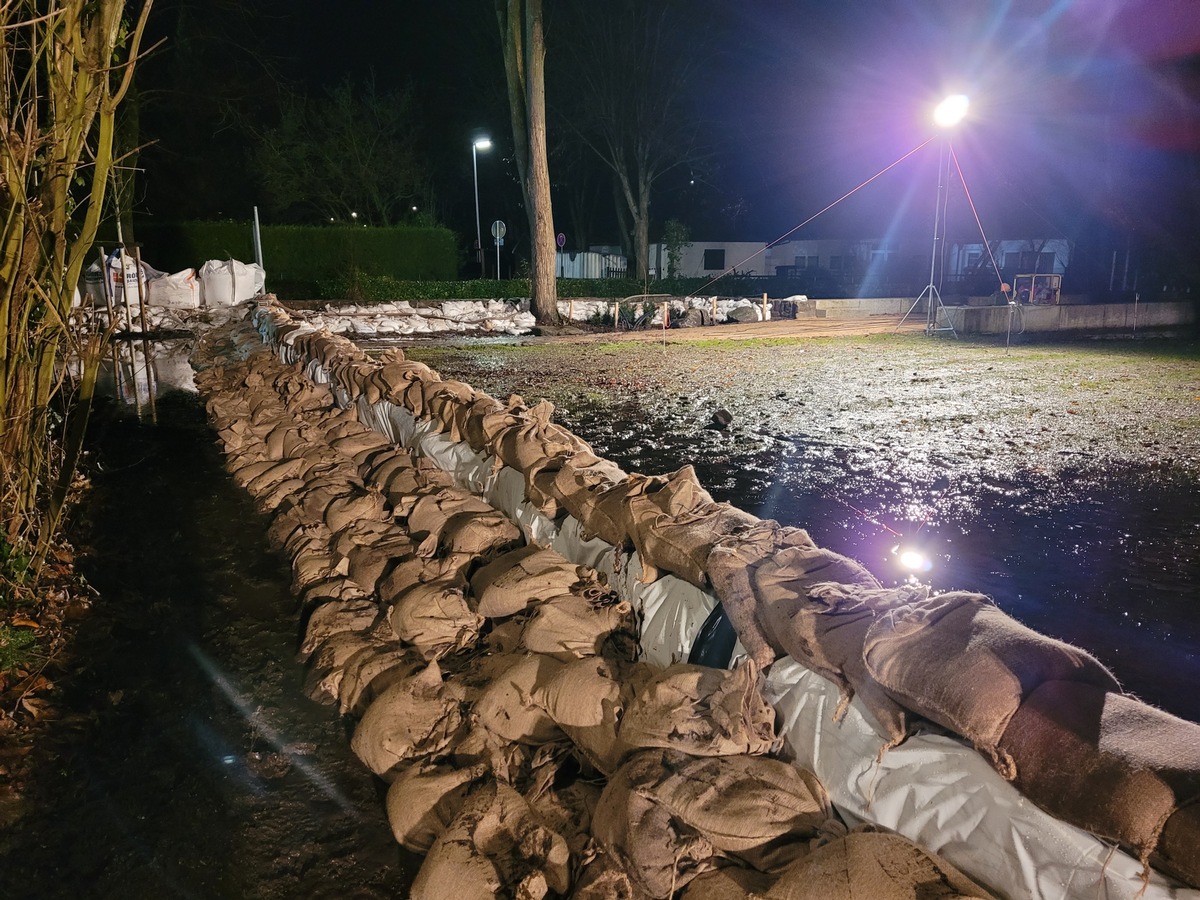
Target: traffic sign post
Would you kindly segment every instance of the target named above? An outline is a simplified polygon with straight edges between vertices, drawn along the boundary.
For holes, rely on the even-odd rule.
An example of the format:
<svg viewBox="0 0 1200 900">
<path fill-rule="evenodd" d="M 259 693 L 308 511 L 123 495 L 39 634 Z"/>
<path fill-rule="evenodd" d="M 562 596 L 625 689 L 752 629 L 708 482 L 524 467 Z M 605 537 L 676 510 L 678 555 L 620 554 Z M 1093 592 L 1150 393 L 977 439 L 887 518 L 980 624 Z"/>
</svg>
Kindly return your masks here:
<svg viewBox="0 0 1200 900">
<path fill-rule="evenodd" d="M 500 271 L 500 248 L 504 243 L 504 237 L 506 233 L 506 224 L 501 220 L 495 220 L 491 226 L 491 233 L 494 239 L 496 250 L 496 277 L 498 282 L 501 278 Z"/>
<path fill-rule="evenodd" d="M 560 269 L 559 278 L 563 277 L 564 269 L 564 262 L 562 256 L 562 252 L 566 242 L 566 237 L 565 233 L 559 232 L 556 236 L 556 243 L 558 248 L 560 263 Z"/>
</svg>

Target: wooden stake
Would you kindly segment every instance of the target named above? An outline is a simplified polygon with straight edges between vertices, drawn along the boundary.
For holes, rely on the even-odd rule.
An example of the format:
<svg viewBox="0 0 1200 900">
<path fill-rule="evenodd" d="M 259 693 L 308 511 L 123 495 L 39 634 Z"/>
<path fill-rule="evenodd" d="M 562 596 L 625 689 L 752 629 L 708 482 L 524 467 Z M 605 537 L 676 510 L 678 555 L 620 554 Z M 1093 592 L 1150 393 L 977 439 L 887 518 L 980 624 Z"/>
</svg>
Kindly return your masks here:
<svg viewBox="0 0 1200 900">
<path fill-rule="evenodd" d="M 154 377 L 146 313 L 146 298 L 141 276 L 142 269 L 139 246 L 135 244 L 134 249 L 142 339 L 148 394 L 152 423 L 157 425 L 157 418 Z"/>
</svg>

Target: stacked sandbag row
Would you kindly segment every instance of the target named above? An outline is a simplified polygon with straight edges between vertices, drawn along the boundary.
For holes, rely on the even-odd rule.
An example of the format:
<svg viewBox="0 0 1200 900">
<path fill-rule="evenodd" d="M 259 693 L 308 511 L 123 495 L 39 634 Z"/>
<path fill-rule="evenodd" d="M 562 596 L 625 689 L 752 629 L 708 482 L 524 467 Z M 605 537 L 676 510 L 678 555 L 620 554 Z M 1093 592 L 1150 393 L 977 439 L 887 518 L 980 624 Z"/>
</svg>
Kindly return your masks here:
<svg viewBox="0 0 1200 900">
<path fill-rule="evenodd" d="M 1200 883 L 1200 842 L 1194 838 L 1200 786 L 1200 729 L 1123 696 L 1112 675 L 1087 653 L 1029 630 L 977 594 L 956 593 L 932 597 L 921 587 L 883 588 L 861 564 L 815 545 L 804 531 L 758 520 L 707 496 L 689 466 L 667 476 L 629 475 L 593 454 L 588 446 L 551 421 L 548 403 L 528 408 L 518 396 L 503 404 L 457 383 L 442 383 L 434 372 L 397 356 L 383 365 L 399 366 L 408 383 L 387 397 L 454 440 L 461 440 L 523 474 L 528 498 L 548 517 L 575 516 L 583 530 L 617 546 L 636 547 L 645 578 L 665 570 L 700 587 L 713 586 L 750 657 L 765 666 L 779 654 L 787 654 L 842 686 L 841 714 L 852 694 L 865 704 L 890 744 L 900 743 L 911 729 L 913 713 L 970 740 L 1002 774 L 1043 807 L 1107 839 L 1117 840 L 1144 861 L 1156 851 L 1158 865 L 1190 883 Z M 1038 756 L 1048 739 L 1030 724 L 1054 697 L 1075 689 L 1111 699 L 1106 706 L 1130 707 L 1129 716 L 1152 723 L 1158 759 L 1119 728 L 1092 721 L 1091 759 L 1077 758 L 1058 776 L 1045 772 L 1055 755 Z M 372 373 L 326 354 L 321 363 L 353 397 L 356 390 L 371 392 Z M 1111 787 L 1121 795 L 1110 803 L 1078 803 Z M 1152 786 L 1129 797 L 1124 784 L 1141 779 Z"/>
<path fill-rule="evenodd" d="M 588 570 L 536 545 L 514 547 L 514 531 L 463 545 L 450 524 L 467 511 L 477 521 L 491 514 L 451 487 L 442 475 L 330 408 L 331 389 L 303 390 L 300 375 L 258 354 L 239 367 L 210 369 L 200 378 L 235 476 L 275 518 L 270 534 L 293 556 L 296 584 L 310 610 L 300 654 L 309 661 L 309 695 L 361 716 L 351 746 L 373 771 L 390 782 L 387 809 L 398 840 L 427 855 L 412 896 L 562 895 L 599 896 L 594 886 L 620 880 L 629 896 L 670 896 L 695 876 L 720 867 L 767 886 L 809 882 L 778 875 L 805 857 L 820 828 L 831 829 L 829 802 L 815 778 L 765 755 L 776 743 L 773 712 L 761 697 L 759 672 L 751 661 L 732 672 L 693 666 L 656 667 L 634 662 L 631 611 Z M 372 503 L 347 517 L 349 499 L 366 492 Z"/>
<path fill-rule="evenodd" d="M 763 666 L 785 653 L 842 686 L 841 713 L 856 694 L 877 722 L 889 745 L 904 740 L 917 714 L 971 741 L 1001 773 L 1046 809 L 1101 836 L 1118 841 L 1144 861 L 1154 852 L 1161 867 L 1193 884 L 1200 882 L 1200 842 L 1196 838 L 1200 726 L 1179 721 L 1124 696 L 1110 673 L 1086 652 L 1028 630 L 980 595 L 958 593 L 929 597 L 925 588 L 884 589 L 861 564 L 815 545 L 804 531 L 758 520 L 724 504 L 715 504 L 688 467 L 668 476 L 627 475 L 551 420 L 548 403 L 529 407 L 517 396 L 503 404 L 458 382 L 441 382 L 437 374 L 396 354 L 383 362 L 407 380 L 401 390 L 371 391 L 381 369 L 351 365 L 327 352 L 319 360 L 350 399 L 363 395 L 388 399 L 437 429 L 523 474 L 528 499 L 553 519 L 570 513 L 586 531 L 615 546 L 636 548 L 647 579 L 664 570 L 717 593 L 749 656 Z M 1158 755 L 1150 754 L 1124 730 L 1095 718 L 1080 757 L 1056 775 L 1039 754 L 1049 740 L 1029 724 L 1058 694 L 1077 690 L 1108 699 L 1097 708 L 1130 707 L 1129 717 L 1152 723 Z M 1125 783 L 1141 779 L 1150 786 L 1130 796 Z M 1114 790 L 1120 795 L 1103 802 L 1077 802 Z"/>
</svg>

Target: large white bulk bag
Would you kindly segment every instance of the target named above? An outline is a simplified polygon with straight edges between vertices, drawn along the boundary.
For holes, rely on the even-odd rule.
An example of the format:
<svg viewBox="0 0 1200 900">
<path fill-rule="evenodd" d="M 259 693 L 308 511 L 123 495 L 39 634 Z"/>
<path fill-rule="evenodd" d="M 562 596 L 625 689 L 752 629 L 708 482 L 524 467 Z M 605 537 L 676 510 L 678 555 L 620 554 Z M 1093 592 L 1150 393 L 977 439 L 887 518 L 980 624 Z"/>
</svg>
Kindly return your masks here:
<svg viewBox="0 0 1200 900">
<path fill-rule="evenodd" d="M 205 307 L 228 307 L 250 299 L 263 290 L 265 283 L 265 271 L 256 264 L 248 264 L 232 260 L 210 260 L 204 263 L 199 272 L 201 305 Z"/>
<path fill-rule="evenodd" d="M 183 309 L 195 309 L 200 307 L 200 286 L 195 269 L 189 268 L 179 272 L 160 276 L 149 282 L 146 287 L 147 304 L 152 307 L 165 307 Z"/>
<path fill-rule="evenodd" d="M 140 275 L 143 296 L 149 282 L 160 277 L 162 273 L 142 261 L 139 267 L 132 257 L 124 257 L 119 247 L 105 258 L 105 267 L 108 277 L 109 293 L 115 306 L 123 306 L 125 299 L 125 290 L 129 292 L 128 298 L 131 306 L 137 306 L 139 301 L 138 284 Z M 107 305 L 104 282 L 99 262 L 94 262 L 84 271 L 84 287 L 94 306 L 104 307 Z"/>
</svg>

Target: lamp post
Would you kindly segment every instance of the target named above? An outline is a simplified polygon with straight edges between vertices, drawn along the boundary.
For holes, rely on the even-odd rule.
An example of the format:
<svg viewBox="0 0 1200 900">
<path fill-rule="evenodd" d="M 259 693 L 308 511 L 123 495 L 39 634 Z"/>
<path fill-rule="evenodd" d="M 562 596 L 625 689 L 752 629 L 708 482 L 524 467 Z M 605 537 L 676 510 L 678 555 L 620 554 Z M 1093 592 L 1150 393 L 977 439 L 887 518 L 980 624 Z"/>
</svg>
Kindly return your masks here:
<svg viewBox="0 0 1200 900">
<path fill-rule="evenodd" d="M 477 230 L 477 238 L 475 247 L 480 267 L 480 278 L 484 276 L 484 255 L 482 250 L 481 227 L 479 200 L 479 187 L 477 165 L 477 155 L 478 151 L 491 149 L 491 140 L 486 137 L 475 139 L 472 145 L 472 157 L 474 181 L 475 207 Z"/>
<path fill-rule="evenodd" d="M 949 172 L 948 137 L 944 136 L 941 142 L 938 166 L 938 182 L 935 208 L 933 242 L 929 283 L 915 301 L 914 307 L 927 297 L 927 314 L 926 333 L 931 334 L 937 330 L 938 311 L 942 304 L 940 292 L 935 281 L 938 259 L 946 228 L 946 181 Z M 933 113 L 934 123 L 946 132 L 958 125 L 966 115 L 969 108 L 969 98 L 962 94 L 955 94 L 947 97 L 938 104 Z M 953 326 L 947 316 L 947 327 L 954 332 Z"/>
</svg>

